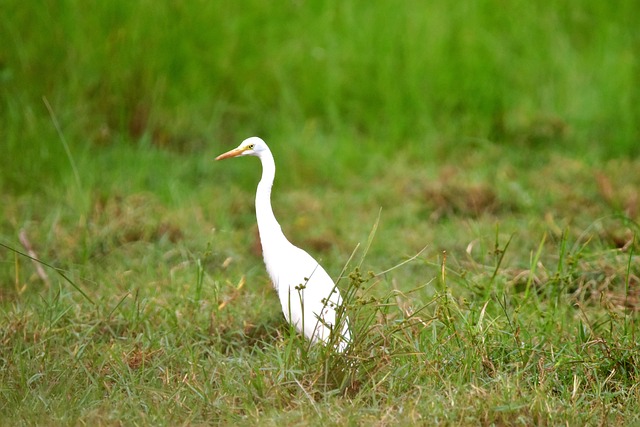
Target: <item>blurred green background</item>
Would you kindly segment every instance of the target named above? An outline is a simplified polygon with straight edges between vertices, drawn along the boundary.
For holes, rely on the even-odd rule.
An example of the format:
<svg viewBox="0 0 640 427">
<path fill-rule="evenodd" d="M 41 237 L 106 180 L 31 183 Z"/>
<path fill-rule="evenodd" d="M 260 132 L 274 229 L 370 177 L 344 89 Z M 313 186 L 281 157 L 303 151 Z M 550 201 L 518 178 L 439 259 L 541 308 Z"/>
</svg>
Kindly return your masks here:
<svg viewBox="0 0 640 427">
<path fill-rule="evenodd" d="M 638 3 L 630 0 L 612 3 L 557 1 L 539 3 L 521 0 L 506 2 L 491 0 L 455 2 L 331 1 L 199 1 L 187 2 L 115 1 L 101 2 L 68 0 L 35 2 L 3 1 L 0 26 L 0 126 L 5 160 L 0 177 L 1 190 L 12 193 L 38 190 L 61 181 L 70 171 L 66 154 L 42 98 L 47 98 L 76 161 L 102 155 L 109 146 L 126 144 L 170 151 L 177 157 L 186 153 L 213 153 L 234 146 L 247 136 L 259 135 L 289 154 L 308 167 L 317 159 L 355 167 L 367 161 L 362 158 L 404 151 L 416 156 L 434 156 L 441 150 L 473 149 L 479 140 L 506 147 L 563 150 L 586 156 L 636 156 L 640 151 L 640 33 L 637 29 Z"/>
</svg>

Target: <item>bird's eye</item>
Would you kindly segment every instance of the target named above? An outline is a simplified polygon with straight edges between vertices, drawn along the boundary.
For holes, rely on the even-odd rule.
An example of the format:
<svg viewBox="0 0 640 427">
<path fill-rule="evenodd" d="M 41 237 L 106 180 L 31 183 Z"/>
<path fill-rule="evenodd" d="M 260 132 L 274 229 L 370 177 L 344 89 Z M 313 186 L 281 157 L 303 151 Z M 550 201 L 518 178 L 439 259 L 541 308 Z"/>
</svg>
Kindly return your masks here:
<svg viewBox="0 0 640 427">
<path fill-rule="evenodd" d="M 247 147 L 250 149 L 254 149 L 254 144 L 251 144 Z"/>
</svg>

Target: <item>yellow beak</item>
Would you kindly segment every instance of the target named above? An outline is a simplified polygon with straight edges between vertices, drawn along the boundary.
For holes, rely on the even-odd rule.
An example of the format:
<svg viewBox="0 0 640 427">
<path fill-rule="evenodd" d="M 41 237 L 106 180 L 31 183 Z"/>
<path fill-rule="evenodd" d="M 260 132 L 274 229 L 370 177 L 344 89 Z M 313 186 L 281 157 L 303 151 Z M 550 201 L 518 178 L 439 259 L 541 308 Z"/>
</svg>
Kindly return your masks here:
<svg viewBox="0 0 640 427">
<path fill-rule="evenodd" d="M 218 156 L 215 160 L 221 160 L 238 156 L 242 154 L 245 150 L 244 148 L 236 148 L 234 149 L 229 151 Z"/>
</svg>

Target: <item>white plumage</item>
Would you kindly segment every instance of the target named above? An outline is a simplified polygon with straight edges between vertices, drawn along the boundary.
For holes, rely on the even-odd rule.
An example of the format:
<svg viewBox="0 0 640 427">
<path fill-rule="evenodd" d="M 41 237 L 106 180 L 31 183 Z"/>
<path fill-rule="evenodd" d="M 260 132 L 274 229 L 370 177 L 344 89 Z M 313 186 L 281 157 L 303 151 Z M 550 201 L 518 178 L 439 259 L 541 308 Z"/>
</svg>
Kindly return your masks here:
<svg viewBox="0 0 640 427">
<path fill-rule="evenodd" d="M 339 291 L 330 277 L 319 263 L 305 251 L 290 243 L 283 233 L 273 213 L 270 197 L 275 174 L 275 164 L 273 156 L 267 144 L 259 137 L 252 137 L 245 140 L 235 149 L 218 156 L 216 160 L 248 155 L 258 157 L 262 164 L 262 177 L 258 185 L 256 195 L 256 214 L 265 265 L 268 273 L 279 296 L 285 318 L 309 339 L 313 342 L 321 341 L 327 343 L 336 322 L 336 310 L 343 302 Z M 343 323 L 337 348 L 340 352 L 345 350 L 351 338 L 346 316 Z"/>
</svg>

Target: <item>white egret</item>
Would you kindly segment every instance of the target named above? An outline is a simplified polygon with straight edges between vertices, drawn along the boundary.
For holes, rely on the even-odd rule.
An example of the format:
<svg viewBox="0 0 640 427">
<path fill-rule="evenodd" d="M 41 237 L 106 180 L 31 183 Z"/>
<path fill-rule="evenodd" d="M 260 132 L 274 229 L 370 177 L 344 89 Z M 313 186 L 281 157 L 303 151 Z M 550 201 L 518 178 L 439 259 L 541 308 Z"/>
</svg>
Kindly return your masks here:
<svg viewBox="0 0 640 427">
<path fill-rule="evenodd" d="M 327 342 L 336 324 L 337 311 L 343 302 L 339 291 L 330 277 L 320 264 L 306 252 L 288 241 L 274 215 L 271 204 L 271 191 L 275 176 L 275 164 L 273 156 L 267 144 L 259 137 L 250 137 L 242 142 L 238 147 L 218 156 L 216 160 L 242 156 L 254 156 L 259 158 L 262 164 L 262 176 L 257 188 L 255 204 L 257 221 L 264 261 L 267 271 L 278 294 L 286 320 L 313 342 Z M 346 315 L 342 322 L 340 337 L 336 337 L 338 351 L 343 352 L 351 339 Z"/>
</svg>

